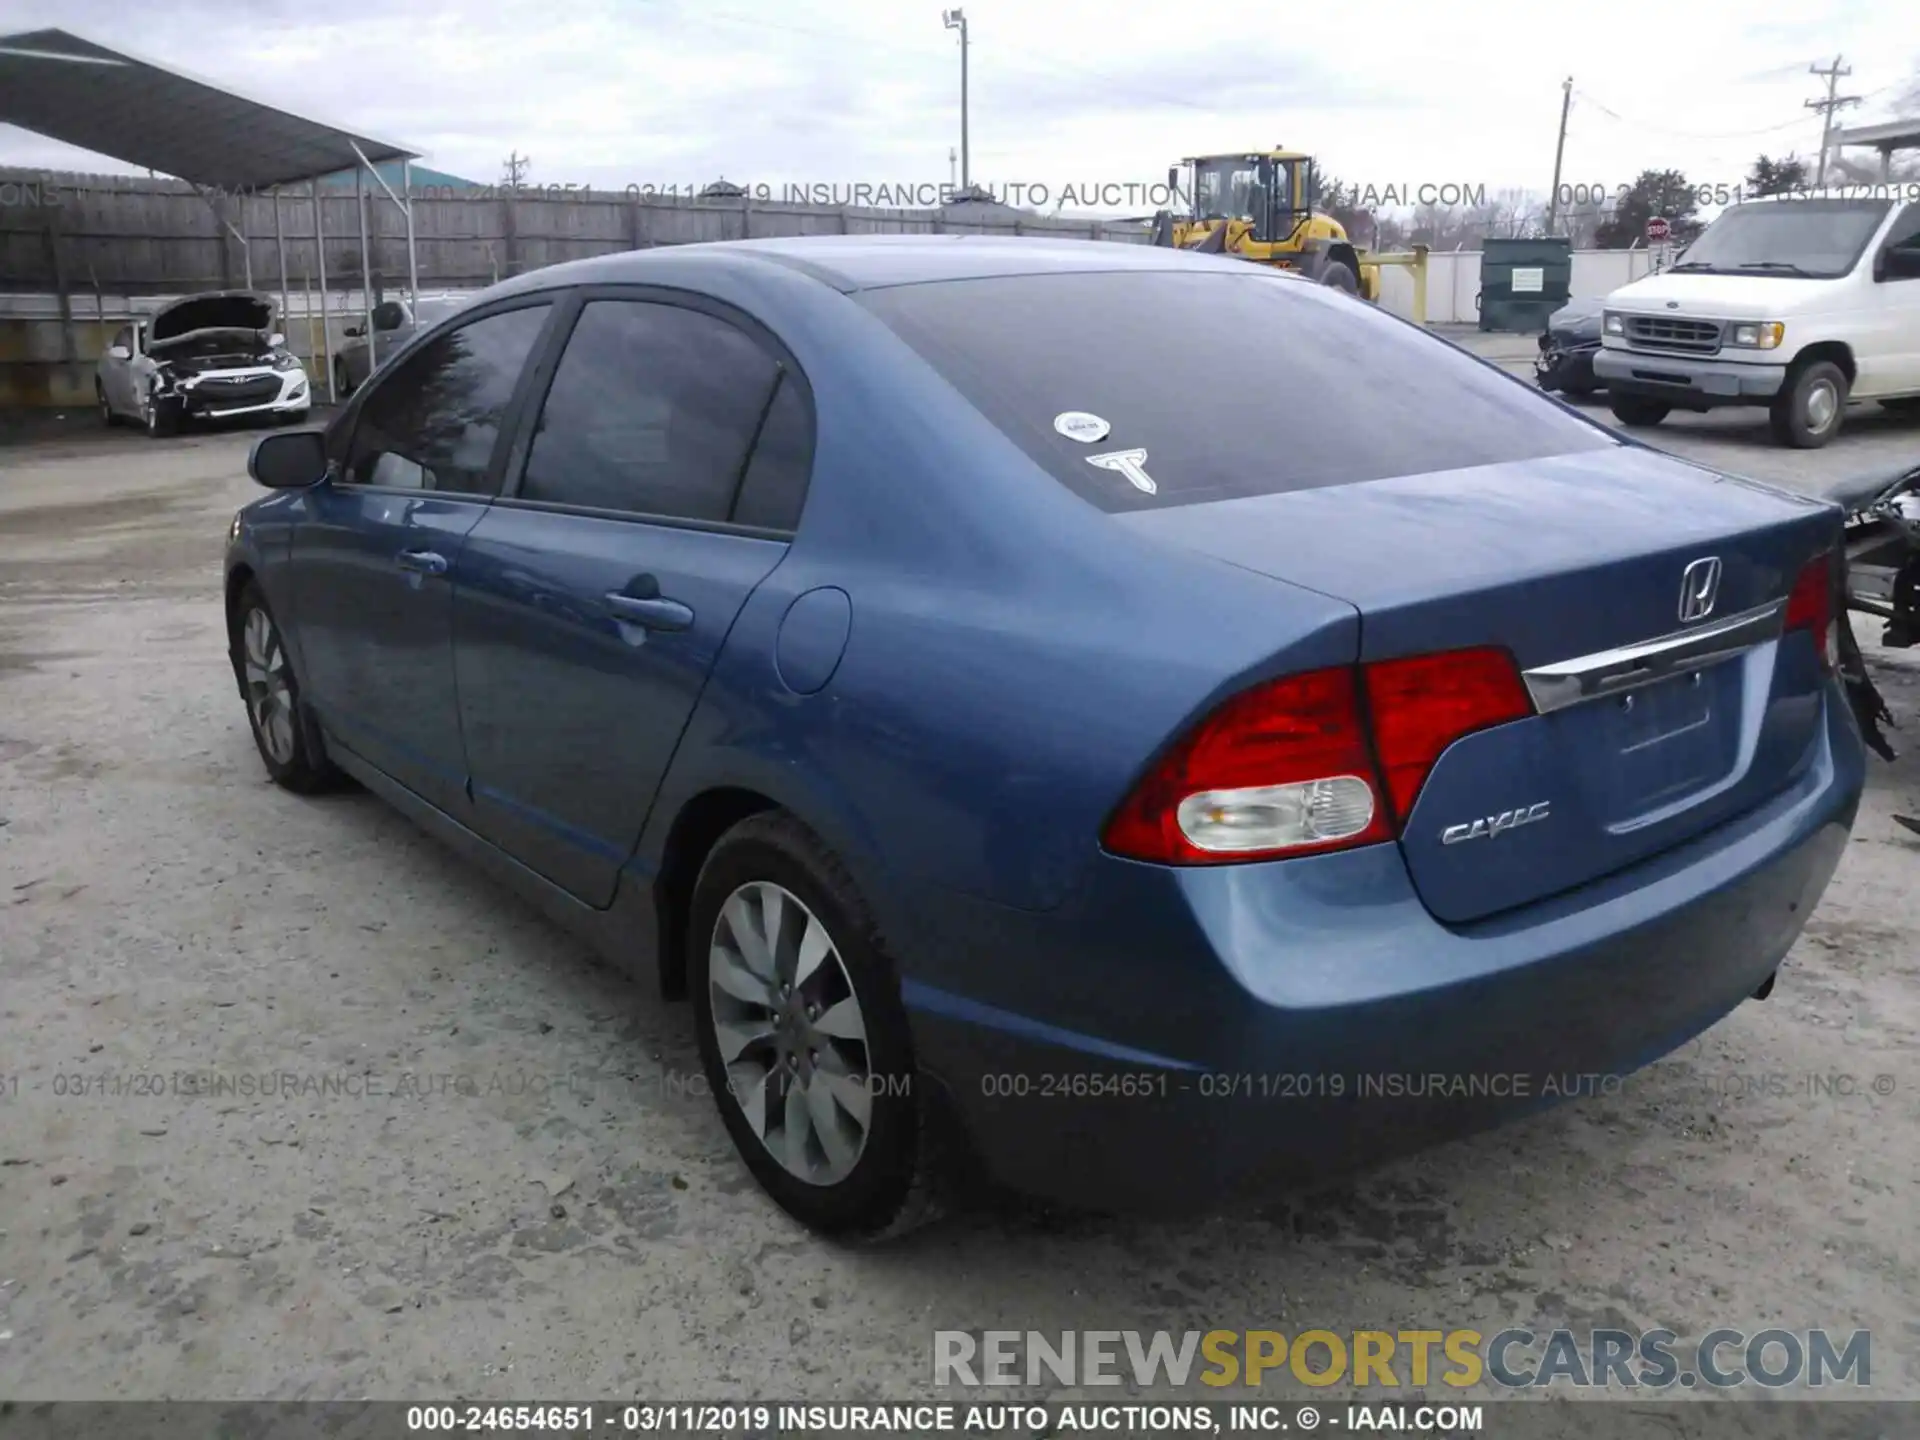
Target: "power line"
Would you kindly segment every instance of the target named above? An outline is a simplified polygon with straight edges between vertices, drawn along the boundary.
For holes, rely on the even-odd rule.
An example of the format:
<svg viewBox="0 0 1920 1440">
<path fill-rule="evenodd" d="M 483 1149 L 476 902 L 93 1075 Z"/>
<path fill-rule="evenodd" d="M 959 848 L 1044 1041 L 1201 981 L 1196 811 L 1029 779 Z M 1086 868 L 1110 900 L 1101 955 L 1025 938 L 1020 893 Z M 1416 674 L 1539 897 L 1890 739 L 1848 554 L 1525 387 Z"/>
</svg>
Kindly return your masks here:
<svg viewBox="0 0 1920 1440">
<path fill-rule="evenodd" d="M 1665 124 L 1648 125 L 1621 115 L 1584 90 L 1575 92 L 1580 98 L 1614 120 L 1621 123 L 1680 139 L 1697 140 L 1718 140 L 1737 139 L 1770 134 L 1805 125 L 1806 121 L 1801 119 L 1765 127 L 1732 132 L 1706 133 L 1678 131 Z"/>
</svg>

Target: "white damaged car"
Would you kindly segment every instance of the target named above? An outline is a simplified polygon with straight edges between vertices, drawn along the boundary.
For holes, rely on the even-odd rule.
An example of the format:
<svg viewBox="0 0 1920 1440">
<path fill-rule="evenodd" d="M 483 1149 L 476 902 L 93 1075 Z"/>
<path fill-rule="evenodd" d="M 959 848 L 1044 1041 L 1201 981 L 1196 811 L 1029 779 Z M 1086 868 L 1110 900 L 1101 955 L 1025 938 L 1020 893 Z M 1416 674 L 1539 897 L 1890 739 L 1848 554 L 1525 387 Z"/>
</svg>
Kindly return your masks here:
<svg viewBox="0 0 1920 1440">
<path fill-rule="evenodd" d="M 110 426 L 125 418 L 140 423 L 152 435 L 171 435 L 185 419 L 221 419 L 254 416 L 291 421 L 305 418 L 311 407 L 311 388 L 302 363 L 285 348 L 285 337 L 274 329 L 275 307 L 270 298 L 247 290 L 192 295 L 164 306 L 147 319 L 121 328 L 98 365 L 95 395 L 103 421 Z"/>
</svg>

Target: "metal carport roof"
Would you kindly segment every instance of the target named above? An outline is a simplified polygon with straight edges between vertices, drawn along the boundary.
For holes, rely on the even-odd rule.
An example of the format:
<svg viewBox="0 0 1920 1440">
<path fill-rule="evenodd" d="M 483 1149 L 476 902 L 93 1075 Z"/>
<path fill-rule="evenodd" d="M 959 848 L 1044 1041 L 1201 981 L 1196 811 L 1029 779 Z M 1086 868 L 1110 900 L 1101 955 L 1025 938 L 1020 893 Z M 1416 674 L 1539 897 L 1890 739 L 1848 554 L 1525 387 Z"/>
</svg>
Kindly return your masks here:
<svg viewBox="0 0 1920 1440">
<path fill-rule="evenodd" d="M 262 190 L 383 161 L 416 158 L 419 152 L 300 115 L 124 51 L 112 49 L 58 28 L 0 35 L 0 120 L 119 160 L 211 188 L 233 191 Z"/>
<path fill-rule="evenodd" d="M 272 190 L 276 242 L 281 242 L 280 186 L 309 182 L 319 274 L 324 363 L 330 358 L 324 237 L 318 181 L 347 170 L 355 174 L 362 276 L 369 274 L 367 217 L 358 200 L 362 169 L 406 215 L 410 302 L 418 303 L 418 281 L 409 165 L 419 152 L 294 113 L 176 69 L 54 28 L 0 35 L 0 121 L 189 182 L 197 188 L 247 255 L 247 288 L 253 287 L 249 239 L 207 194 L 216 190 L 234 196 Z M 402 164 L 402 190 L 397 194 L 376 167 L 395 160 Z M 370 287 L 362 283 L 366 336 L 372 354 L 373 305 Z M 283 314 L 287 307 L 288 284 L 284 243 L 278 243 Z M 335 370 L 327 364 L 328 396 L 335 398 Z"/>
</svg>

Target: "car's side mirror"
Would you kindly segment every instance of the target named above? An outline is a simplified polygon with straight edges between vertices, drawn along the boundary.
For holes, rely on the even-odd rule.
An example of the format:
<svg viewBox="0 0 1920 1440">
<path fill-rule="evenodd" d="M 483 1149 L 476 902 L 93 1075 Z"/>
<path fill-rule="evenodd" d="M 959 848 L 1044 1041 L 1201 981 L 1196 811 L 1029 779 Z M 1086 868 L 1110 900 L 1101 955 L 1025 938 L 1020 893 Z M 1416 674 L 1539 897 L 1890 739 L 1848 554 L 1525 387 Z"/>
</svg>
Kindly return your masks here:
<svg viewBox="0 0 1920 1440">
<path fill-rule="evenodd" d="M 108 357 L 118 361 L 125 361 L 131 359 L 131 352 L 128 346 L 117 344 L 110 347 L 106 353 Z"/>
<path fill-rule="evenodd" d="M 290 431 L 263 436 L 254 443 L 248 461 L 248 473 L 257 483 L 269 488 L 305 488 L 324 478 L 328 468 L 323 432 L 313 429 Z"/>
</svg>

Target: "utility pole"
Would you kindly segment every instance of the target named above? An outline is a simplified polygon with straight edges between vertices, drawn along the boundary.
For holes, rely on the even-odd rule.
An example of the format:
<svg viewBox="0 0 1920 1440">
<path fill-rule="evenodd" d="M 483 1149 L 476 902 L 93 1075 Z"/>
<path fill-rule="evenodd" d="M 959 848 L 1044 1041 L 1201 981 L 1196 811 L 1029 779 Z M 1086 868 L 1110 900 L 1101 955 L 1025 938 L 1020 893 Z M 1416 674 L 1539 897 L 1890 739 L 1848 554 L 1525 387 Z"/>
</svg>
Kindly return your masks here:
<svg viewBox="0 0 1920 1440">
<path fill-rule="evenodd" d="M 508 188 L 514 190 L 519 189 L 530 167 L 530 157 L 519 156 L 516 149 L 504 162 L 503 184 Z"/>
<path fill-rule="evenodd" d="M 1861 103 L 1860 96 L 1838 96 L 1836 92 L 1839 79 L 1851 75 L 1851 67 L 1842 65 L 1842 57 L 1836 56 L 1834 62 L 1826 68 L 1815 65 L 1809 66 L 1809 74 L 1827 79 L 1827 93 L 1825 98 L 1803 102 L 1805 107 L 1821 112 L 1823 119 L 1823 129 L 1815 184 L 1817 188 L 1823 186 L 1827 167 L 1834 113 L 1840 108 Z"/>
<path fill-rule="evenodd" d="M 963 9 L 943 10 L 943 23 L 945 28 L 959 30 L 961 69 L 961 115 L 960 182 L 962 192 L 970 188 L 970 174 L 968 140 L 968 56 L 969 40 L 966 18 Z"/>
<path fill-rule="evenodd" d="M 1563 83 L 1563 99 L 1553 172 L 1552 186 L 1546 220 L 1546 233 L 1550 238 L 1554 233 L 1558 208 L 1564 150 L 1570 106 L 1572 79 L 1570 75 Z"/>
</svg>

